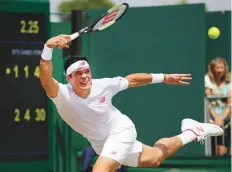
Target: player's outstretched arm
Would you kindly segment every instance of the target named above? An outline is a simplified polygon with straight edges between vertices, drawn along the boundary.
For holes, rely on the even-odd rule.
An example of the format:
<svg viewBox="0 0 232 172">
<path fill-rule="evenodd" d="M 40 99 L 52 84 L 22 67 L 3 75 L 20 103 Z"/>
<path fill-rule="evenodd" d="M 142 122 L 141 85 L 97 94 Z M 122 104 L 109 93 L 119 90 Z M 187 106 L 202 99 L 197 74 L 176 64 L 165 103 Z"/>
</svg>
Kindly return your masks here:
<svg viewBox="0 0 232 172">
<path fill-rule="evenodd" d="M 178 85 L 188 85 L 190 84 L 189 81 L 192 80 L 191 74 L 151 74 L 141 73 L 137 73 L 135 74 L 131 74 L 125 77 L 128 81 L 129 83 L 129 87 L 135 87 L 142 86 L 155 83 L 175 84 Z"/>
<path fill-rule="evenodd" d="M 67 43 L 70 41 L 70 37 L 67 35 L 59 35 L 48 40 L 44 46 L 44 48 L 43 52 L 41 56 L 42 57 L 40 63 L 40 79 L 42 87 L 45 89 L 47 95 L 52 98 L 56 97 L 58 92 L 59 86 L 57 81 L 53 78 L 52 77 L 52 72 L 53 68 L 52 63 L 52 56 L 53 48 L 61 48 L 68 47 Z"/>
</svg>

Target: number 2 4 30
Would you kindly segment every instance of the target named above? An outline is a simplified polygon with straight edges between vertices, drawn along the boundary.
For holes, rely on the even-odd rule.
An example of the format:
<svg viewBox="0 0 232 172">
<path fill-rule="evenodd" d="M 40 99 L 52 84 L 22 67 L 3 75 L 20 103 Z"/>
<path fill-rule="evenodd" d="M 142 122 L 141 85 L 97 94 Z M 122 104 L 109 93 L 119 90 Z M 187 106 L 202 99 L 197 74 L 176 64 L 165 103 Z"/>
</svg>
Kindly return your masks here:
<svg viewBox="0 0 232 172">
<path fill-rule="evenodd" d="M 21 20 L 20 23 L 21 24 L 20 33 L 26 34 L 24 33 L 31 34 L 38 34 L 39 32 L 39 21 L 35 20 Z"/>
<path fill-rule="evenodd" d="M 14 115 L 15 113 L 14 120 L 15 122 L 19 122 L 23 120 L 30 121 L 34 120 L 38 122 L 43 121 L 47 120 L 46 119 L 46 112 L 44 108 L 39 109 L 41 108 L 39 108 L 35 109 L 34 113 L 36 114 L 32 114 L 30 109 L 26 109 L 26 111 L 22 113 L 17 107 L 15 110 L 14 108 Z"/>
</svg>

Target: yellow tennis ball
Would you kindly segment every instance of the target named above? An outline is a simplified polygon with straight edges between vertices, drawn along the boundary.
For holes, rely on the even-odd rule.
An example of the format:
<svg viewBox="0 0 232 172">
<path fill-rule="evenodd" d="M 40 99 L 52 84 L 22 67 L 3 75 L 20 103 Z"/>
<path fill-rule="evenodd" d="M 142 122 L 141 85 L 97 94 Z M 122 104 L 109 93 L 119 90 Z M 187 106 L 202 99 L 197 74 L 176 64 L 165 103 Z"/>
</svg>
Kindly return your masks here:
<svg viewBox="0 0 232 172">
<path fill-rule="evenodd" d="M 212 39 L 217 39 L 220 35 L 220 30 L 216 27 L 211 27 L 208 31 L 208 36 Z"/>
</svg>

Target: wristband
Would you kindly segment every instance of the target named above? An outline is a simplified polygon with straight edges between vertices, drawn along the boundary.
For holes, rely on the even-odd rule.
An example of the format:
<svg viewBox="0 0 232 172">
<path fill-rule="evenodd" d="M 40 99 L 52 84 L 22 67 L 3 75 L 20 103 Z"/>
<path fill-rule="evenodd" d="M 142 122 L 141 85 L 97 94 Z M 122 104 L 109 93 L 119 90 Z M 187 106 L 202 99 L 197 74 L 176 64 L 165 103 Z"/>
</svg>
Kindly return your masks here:
<svg viewBox="0 0 232 172">
<path fill-rule="evenodd" d="M 51 60 L 52 58 L 52 56 L 53 48 L 50 48 L 46 46 L 46 45 L 45 43 L 43 51 L 41 55 L 42 59 L 47 60 Z"/>
<path fill-rule="evenodd" d="M 164 74 L 160 73 L 162 74 L 155 74 L 151 73 L 152 77 L 152 81 L 151 84 L 158 83 L 162 83 L 164 79 Z"/>
</svg>

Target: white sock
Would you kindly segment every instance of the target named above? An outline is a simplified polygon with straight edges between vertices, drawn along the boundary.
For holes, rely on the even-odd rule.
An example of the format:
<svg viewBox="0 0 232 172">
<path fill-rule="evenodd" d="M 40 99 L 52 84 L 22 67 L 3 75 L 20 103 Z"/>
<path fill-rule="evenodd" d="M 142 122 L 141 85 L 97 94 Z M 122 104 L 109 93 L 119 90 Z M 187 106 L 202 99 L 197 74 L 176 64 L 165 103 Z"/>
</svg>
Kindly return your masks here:
<svg viewBox="0 0 232 172">
<path fill-rule="evenodd" d="M 183 144 L 183 146 L 191 142 L 196 139 L 196 135 L 191 131 L 187 130 L 188 131 L 185 131 L 181 134 L 176 137 L 179 137 L 180 138 Z"/>
</svg>

